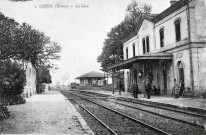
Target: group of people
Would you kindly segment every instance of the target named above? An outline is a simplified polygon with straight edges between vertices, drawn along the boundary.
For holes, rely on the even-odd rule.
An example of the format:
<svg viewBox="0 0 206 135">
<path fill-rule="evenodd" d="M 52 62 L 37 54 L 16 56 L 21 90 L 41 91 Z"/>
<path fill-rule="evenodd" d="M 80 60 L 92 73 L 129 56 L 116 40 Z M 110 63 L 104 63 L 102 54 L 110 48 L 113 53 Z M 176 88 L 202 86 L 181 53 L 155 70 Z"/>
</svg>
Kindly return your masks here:
<svg viewBox="0 0 206 135">
<path fill-rule="evenodd" d="M 177 84 L 176 79 L 174 79 L 174 85 L 172 93 L 173 94 L 175 95 L 175 99 L 178 98 L 183 95 L 184 90 L 185 88 L 183 80 L 180 80 L 180 85 L 178 85 L 178 82 Z"/>
<path fill-rule="evenodd" d="M 150 99 L 151 93 L 155 94 L 156 95 L 159 93 L 157 88 L 154 86 L 153 85 L 153 89 L 151 83 L 149 80 L 146 80 L 145 89 L 146 94 L 148 99 Z M 132 86 L 132 90 L 134 98 L 138 98 L 138 94 L 139 90 L 137 82 L 135 82 Z"/>
<path fill-rule="evenodd" d="M 175 95 L 175 98 L 178 98 L 183 95 L 185 87 L 184 85 L 184 81 L 182 80 L 180 81 L 180 85 L 178 85 L 178 82 L 177 84 L 176 79 L 174 79 L 174 85 L 172 93 L 173 94 Z M 157 95 L 159 94 L 159 90 L 154 86 L 152 88 L 151 82 L 148 80 L 146 80 L 145 89 L 146 94 L 148 99 L 150 99 L 151 93 L 155 94 L 153 95 Z M 132 88 L 132 90 L 134 98 L 138 98 L 138 94 L 139 90 L 137 82 L 134 82 L 131 88 Z"/>
</svg>

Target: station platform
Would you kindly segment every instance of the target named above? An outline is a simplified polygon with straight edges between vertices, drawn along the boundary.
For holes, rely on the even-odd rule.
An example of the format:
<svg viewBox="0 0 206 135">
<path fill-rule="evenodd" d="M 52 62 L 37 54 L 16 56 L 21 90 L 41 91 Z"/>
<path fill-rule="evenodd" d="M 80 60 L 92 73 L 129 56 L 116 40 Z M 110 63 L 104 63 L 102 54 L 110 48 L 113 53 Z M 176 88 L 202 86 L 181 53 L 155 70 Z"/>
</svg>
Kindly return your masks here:
<svg viewBox="0 0 206 135">
<path fill-rule="evenodd" d="M 9 111 L 10 111 L 10 118 L 0 121 L 0 134 L 59 134 L 82 135 L 94 135 L 93 131 L 91 130 L 83 118 L 78 112 L 75 108 L 61 93 L 57 91 L 48 91 L 48 92 L 41 94 L 34 95 L 30 98 L 26 98 L 26 103 L 24 104 L 15 105 L 7 106 Z"/>
<path fill-rule="evenodd" d="M 141 100 L 141 101 L 153 103 L 157 105 L 167 106 L 169 107 L 180 108 L 186 110 L 202 113 L 205 113 L 206 115 L 206 99 L 194 98 L 181 98 L 174 99 L 174 97 L 164 96 L 153 96 L 152 94 L 150 99 L 144 98 L 144 94 L 138 94 L 138 99 L 135 99 L 136 100 Z M 133 97 L 132 93 L 126 92 L 121 92 L 121 96 L 118 91 L 115 91 L 113 95 L 112 91 L 96 90 L 82 90 L 84 91 L 88 91 L 97 93 L 104 94 L 119 98 L 129 98 L 134 99 Z"/>
</svg>

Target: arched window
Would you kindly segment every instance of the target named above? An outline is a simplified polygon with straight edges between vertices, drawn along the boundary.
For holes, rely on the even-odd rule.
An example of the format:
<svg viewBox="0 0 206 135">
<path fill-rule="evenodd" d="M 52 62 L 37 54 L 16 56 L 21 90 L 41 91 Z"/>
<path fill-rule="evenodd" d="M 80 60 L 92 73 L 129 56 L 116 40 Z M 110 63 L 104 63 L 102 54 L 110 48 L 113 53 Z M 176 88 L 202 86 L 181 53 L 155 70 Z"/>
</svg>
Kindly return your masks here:
<svg viewBox="0 0 206 135">
<path fill-rule="evenodd" d="M 147 37 L 142 39 L 143 49 L 143 54 L 148 53 L 150 50 L 149 40 L 149 36 L 147 36 Z"/>
<path fill-rule="evenodd" d="M 179 78 L 179 82 L 181 79 L 184 83 L 184 69 L 183 65 L 181 61 L 178 62 L 178 66 Z"/>
<path fill-rule="evenodd" d="M 126 59 L 128 59 L 128 46 L 126 49 Z"/>
<path fill-rule="evenodd" d="M 133 43 L 133 57 L 135 57 L 135 43 Z"/>
<path fill-rule="evenodd" d="M 147 48 L 147 52 L 151 52 L 150 51 L 149 38 L 149 36 L 147 36 L 146 39 Z"/>
<path fill-rule="evenodd" d="M 176 42 L 177 42 L 181 40 L 181 25 L 180 24 L 181 20 L 179 19 L 175 21 L 175 28 Z"/>
<path fill-rule="evenodd" d="M 159 30 L 160 42 L 160 46 L 163 47 L 164 47 L 164 28 L 162 28 Z"/>
<path fill-rule="evenodd" d="M 146 49 L 145 38 L 142 39 L 143 50 L 143 54 L 147 53 L 146 52 Z"/>
</svg>

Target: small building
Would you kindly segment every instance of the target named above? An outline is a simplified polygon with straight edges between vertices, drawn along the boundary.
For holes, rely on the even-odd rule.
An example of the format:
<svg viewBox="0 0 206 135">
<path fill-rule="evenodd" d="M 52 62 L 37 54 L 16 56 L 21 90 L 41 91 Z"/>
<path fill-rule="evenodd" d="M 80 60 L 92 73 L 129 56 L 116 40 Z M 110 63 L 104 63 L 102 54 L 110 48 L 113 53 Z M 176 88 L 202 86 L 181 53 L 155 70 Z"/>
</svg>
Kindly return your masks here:
<svg viewBox="0 0 206 135">
<path fill-rule="evenodd" d="M 76 78 L 74 79 L 79 79 L 80 81 L 79 89 L 83 90 L 90 89 L 104 89 L 104 84 L 105 76 L 104 74 L 93 71 L 91 71 Z"/>
</svg>

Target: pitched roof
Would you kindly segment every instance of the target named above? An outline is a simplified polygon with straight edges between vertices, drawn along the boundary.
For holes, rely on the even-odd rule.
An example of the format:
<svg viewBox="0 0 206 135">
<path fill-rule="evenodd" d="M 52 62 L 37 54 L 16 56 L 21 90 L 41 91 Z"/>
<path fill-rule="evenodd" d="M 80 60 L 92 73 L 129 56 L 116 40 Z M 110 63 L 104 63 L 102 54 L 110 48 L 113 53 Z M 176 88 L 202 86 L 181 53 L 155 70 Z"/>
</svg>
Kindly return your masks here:
<svg viewBox="0 0 206 135">
<path fill-rule="evenodd" d="M 188 0 L 180 0 L 173 5 L 168 8 L 155 17 L 153 20 L 155 23 L 159 21 L 172 13 L 184 6 L 190 1 Z"/>
<path fill-rule="evenodd" d="M 137 33 L 133 31 L 134 32 L 132 32 L 122 40 L 120 41 L 123 43 L 124 43 L 131 39 L 137 35 Z"/>
<path fill-rule="evenodd" d="M 151 22 L 153 22 L 153 19 L 158 15 L 156 14 L 150 14 L 152 15 L 143 14 L 143 19 L 147 20 Z"/>
<path fill-rule="evenodd" d="M 137 23 L 137 26 L 136 26 L 134 31 L 132 32 L 122 40 L 120 41 L 123 43 L 124 43 L 136 36 L 142 24 L 143 20 L 143 19 L 144 18 L 140 17 Z"/>
<path fill-rule="evenodd" d="M 141 27 L 144 20 L 144 19 L 149 21 L 153 22 L 153 18 L 158 15 L 154 14 L 148 15 L 145 14 L 142 14 L 142 16 L 140 16 L 134 31 L 132 32 L 122 40 L 120 41 L 123 43 L 124 43 L 136 36 L 138 32 Z"/>
<path fill-rule="evenodd" d="M 104 74 L 93 71 L 89 72 L 78 77 L 75 79 L 86 78 L 104 78 Z"/>
</svg>

